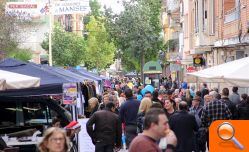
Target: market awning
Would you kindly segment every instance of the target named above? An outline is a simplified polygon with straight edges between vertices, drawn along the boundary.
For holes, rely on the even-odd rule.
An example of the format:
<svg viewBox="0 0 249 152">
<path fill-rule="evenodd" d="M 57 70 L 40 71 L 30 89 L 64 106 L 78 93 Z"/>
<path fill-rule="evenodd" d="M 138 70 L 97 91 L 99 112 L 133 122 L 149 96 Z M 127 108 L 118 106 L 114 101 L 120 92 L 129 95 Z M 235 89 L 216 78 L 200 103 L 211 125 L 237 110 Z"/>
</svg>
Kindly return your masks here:
<svg viewBox="0 0 249 152">
<path fill-rule="evenodd" d="M 199 71 L 191 73 L 186 73 L 190 76 L 193 77 L 198 78 L 198 81 L 203 82 L 225 83 L 227 83 L 233 86 L 244 87 L 249 87 L 249 76 L 248 78 L 249 72 L 249 57 L 245 57 L 247 58 L 244 58 L 226 63 L 216 66 Z"/>
<path fill-rule="evenodd" d="M 15 73 L 2 70 L 0 70 L 0 90 L 18 89 L 30 88 L 35 87 L 39 87 L 40 85 L 40 78 L 28 76 L 26 75 Z"/>
</svg>

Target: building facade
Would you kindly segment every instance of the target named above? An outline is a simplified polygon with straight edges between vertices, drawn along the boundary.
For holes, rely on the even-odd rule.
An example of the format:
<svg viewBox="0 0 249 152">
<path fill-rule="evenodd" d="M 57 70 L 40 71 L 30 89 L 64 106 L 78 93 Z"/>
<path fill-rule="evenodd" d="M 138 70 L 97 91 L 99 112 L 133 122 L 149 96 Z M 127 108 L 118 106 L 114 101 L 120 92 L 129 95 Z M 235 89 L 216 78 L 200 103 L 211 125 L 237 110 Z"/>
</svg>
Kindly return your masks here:
<svg viewBox="0 0 249 152">
<path fill-rule="evenodd" d="M 180 62 L 183 77 L 183 81 L 187 73 L 196 71 L 242 58 L 248 56 L 249 52 L 249 0 L 184 0 L 176 1 L 164 0 L 165 5 L 163 15 L 163 26 L 165 42 L 172 38 L 173 33 L 177 31 L 179 45 L 178 45 L 180 56 L 182 57 Z M 171 18 L 175 22 L 180 24 L 171 24 Z M 169 54 L 175 51 L 169 50 Z M 210 84 L 210 86 L 216 86 L 216 84 Z M 179 22 L 177 21 L 179 16 Z M 199 64 L 196 63 L 197 60 Z"/>
</svg>

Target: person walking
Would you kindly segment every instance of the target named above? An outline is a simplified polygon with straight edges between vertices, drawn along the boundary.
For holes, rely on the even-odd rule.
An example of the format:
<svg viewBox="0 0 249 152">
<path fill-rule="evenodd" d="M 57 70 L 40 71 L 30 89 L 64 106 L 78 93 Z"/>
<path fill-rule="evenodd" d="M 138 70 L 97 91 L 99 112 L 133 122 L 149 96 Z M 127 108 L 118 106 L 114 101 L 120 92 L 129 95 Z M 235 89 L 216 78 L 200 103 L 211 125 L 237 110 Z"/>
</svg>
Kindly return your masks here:
<svg viewBox="0 0 249 152">
<path fill-rule="evenodd" d="M 242 100 L 242 101 L 239 105 L 238 103 L 237 110 L 238 114 L 237 115 L 239 120 L 249 120 L 249 97 L 247 97 L 246 100 Z"/>
<path fill-rule="evenodd" d="M 222 96 L 220 100 L 221 101 L 227 105 L 232 115 L 232 119 L 236 119 L 237 118 L 236 105 L 230 100 L 229 99 L 229 89 L 227 88 L 223 88 L 222 92 Z"/>
<path fill-rule="evenodd" d="M 129 145 L 133 139 L 137 136 L 137 116 L 140 103 L 139 101 L 133 98 L 133 94 L 131 89 L 127 89 L 125 90 L 126 102 L 123 103 L 120 108 L 120 117 L 121 121 L 124 125 L 125 126 L 124 128 L 126 139 L 127 149 L 129 146 Z"/>
<path fill-rule="evenodd" d="M 177 143 L 177 139 L 173 132 L 169 129 L 168 120 L 163 110 L 158 108 L 152 108 L 146 113 L 144 123 L 144 129 L 143 133 L 137 136 L 131 143 L 129 148 L 129 152 L 161 152 L 160 148 L 158 146 L 157 141 L 161 138 L 166 136 L 167 138 L 167 145 L 166 152 L 173 152 Z M 166 134 L 165 135 L 166 131 L 170 132 Z"/>
<path fill-rule="evenodd" d="M 207 147 L 209 147 L 209 134 L 208 129 L 212 122 L 216 120 L 227 120 L 232 119 L 232 114 L 229 109 L 227 105 L 223 102 L 215 98 L 215 94 L 213 94 L 212 100 L 204 106 L 201 117 L 201 127 L 202 127 L 206 128 L 207 134 L 206 132 L 207 138 Z"/>
<path fill-rule="evenodd" d="M 166 115 L 169 120 L 170 118 L 176 111 L 174 108 L 175 106 L 175 101 L 171 99 L 166 99 L 164 103 L 164 110 Z"/>
<path fill-rule="evenodd" d="M 144 126 L 143 128 L 145 114 L 150 108 L 152 106 L 152 102 L 150 98 L 144 97 L 141 102 L 139 107 L 139 111 L 137 117 L 137 121 L 138 133 L 142 133 L 143 131 Z"/>
<path fill-rule="evenodd" d="M 240 102 L 240 95 L 238 93 L 238 87 L 234 86 L 232 89 L 233 93 L 229 96 L 229 100 L 232 101 L 233 104 L 238 105 Z"/>
<path fill-rule="evenodd" d="M 198 126 L 197 124 L 194 116 L 188 113 L 188 106 L 186 102 L 185 101 L 181 101 L 183 102 L 180 102 L 179 107 L 180 111 L 171 116 L 170 120 L 169 118 L 169 123 L 170 127 L 174 132 L 178 140 L 177 141 L 178 143 L 176 148 L 176 152 L 191 152 L 197 150 L 195 149 L 194 140 L 194 131 L 198 131 Z"/>
<path fill-rule="evenodd" d="M 115 112 L 115 104 L 112 102 L 108 102 L 105 106 L 104 110 L 96 111 L 88 121 L 86 125 L 87 131 L 87 132 L 91 138 L 93 143 L 95 146 L 95 152 L 113 152 L 113 149 L 116 148 L 118 149 L 121 148 L 121 140 L 122 132 L 121 123 L 117 114 L 113 113 Z"/>
</svg>

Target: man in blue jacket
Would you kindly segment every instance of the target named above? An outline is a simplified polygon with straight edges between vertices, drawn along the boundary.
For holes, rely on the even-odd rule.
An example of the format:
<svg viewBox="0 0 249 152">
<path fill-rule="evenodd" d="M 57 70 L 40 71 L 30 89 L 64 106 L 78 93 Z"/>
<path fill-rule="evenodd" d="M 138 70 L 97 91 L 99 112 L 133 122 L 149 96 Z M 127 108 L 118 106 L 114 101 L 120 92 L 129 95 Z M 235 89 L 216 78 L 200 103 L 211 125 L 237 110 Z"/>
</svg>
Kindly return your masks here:
<svg viewBox="0 0 249 152">
<path fill-rule="evenodd" d="M 140 103 L 139 101 L 133 98 L 133 94 L 131 89 L 126 89 L 125 91 L 126 101 L 121 106 L 120 110 L 120 114 L 121 122 L 125 125 L 124 132 L 125 130 L 126 140 L 127 148 L 129 148 L 129 145 L 133 139 L 137 136 L 137 122 L 136 120 L 139 107 Z"/>
</svg>

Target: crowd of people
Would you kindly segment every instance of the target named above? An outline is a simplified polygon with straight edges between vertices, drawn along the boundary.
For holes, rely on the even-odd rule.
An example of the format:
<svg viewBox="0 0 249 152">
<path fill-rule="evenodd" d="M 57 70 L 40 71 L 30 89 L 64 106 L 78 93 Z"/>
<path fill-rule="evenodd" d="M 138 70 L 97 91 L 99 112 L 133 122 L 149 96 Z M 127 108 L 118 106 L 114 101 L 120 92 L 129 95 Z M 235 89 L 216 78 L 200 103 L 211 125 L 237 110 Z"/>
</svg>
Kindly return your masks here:
<svg viewBox="0 0 249 152">
<path fill-rule="evenodd" d="M 233 87 L 231 94 L 228 88 L 224 88 L 220 91 L 216 88 L 210 88 L 204 83 L 200 91 L 196 91 L 195 86 L 190 86 L 185 82 L 178 86 L 175 82 L 167 81 L 161 84 L 159 88 L 153 88 L 153 90 L 146 90 L 144 86 L 138 81 L 130 81 L 126 82 L 114 81 L 111 86 L 105 86 L 105 91 L 102 96 L 89 98 L 89 119 L 86 125 L 87 132 L 91 138 L 92 142 L 95 146 L 95 152 L 117 152 L 121 149 L 133 152 L 206 152 L 209 145 L 209 127 L 214 120 L 226 120 L 230 119 L 249 120 L 249 96 L 246 94 L 238 94 L 238 87 Z M 60 118 L 52 120 L 52 127 L 48 129 L 44 132 L 42 141 L 39 143 L 38 148 L 40 152 L 47 152 L 51 151 L 66 152 L 71 149 L 70 140 L 76 133 L 69 133 L 61 129 Z"/>
<path fill-rule="evenodd" d="M 131 152 L 150 151 L 161 152 L 159 151 L 174 152 L 205 152 L 209 145 L 209 138 L 208 129 L 211 123 L 216 120 L 241 119 L 249 119 L 249 97 L 245 94 L 238 95 L 238 87 L 233 87 L 231 94 L 228 88 L 224 88 L 220 91 L 216 88 L 210 88 L 204 83 L 200 91 L 196 91 L 195 86 L 189 86 L 185 81 L 180 85 L 175 84 L 175 82 L 168 83 L 162 83 L 159 88 L 152 90 L 142 91 L 145 87 L 136 81 L 121 82 L 117 80 L 113 82 L 112 86 L 106 87 L 102 98 L 91 98 L 89 102 L 91 114 L 87 126 L 87 131 L 90 136 L 95 147 L 95 152 L 111 152 L 114 148 L 117 152 L 122 148 L 128 149 Z"/>
</svg>

